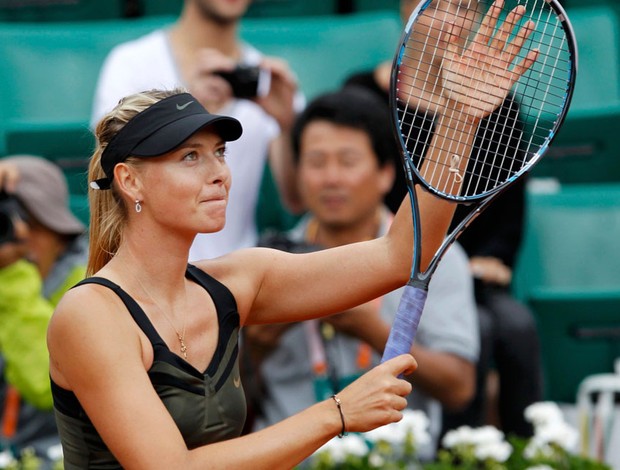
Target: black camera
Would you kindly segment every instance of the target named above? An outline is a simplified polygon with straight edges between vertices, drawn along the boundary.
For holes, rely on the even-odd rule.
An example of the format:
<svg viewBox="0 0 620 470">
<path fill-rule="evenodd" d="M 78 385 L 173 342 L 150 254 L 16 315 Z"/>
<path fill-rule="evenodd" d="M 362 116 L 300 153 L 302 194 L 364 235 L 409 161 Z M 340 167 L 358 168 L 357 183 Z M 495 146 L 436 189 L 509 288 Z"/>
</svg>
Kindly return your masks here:
<svg viewBox="0 0 620 470">
<path fill-rule="evenodd" d="M 270 72 L 257 66 L 245 66 L 239 65 L 232 71 L 218 71 L 214 73 L 220 76 L 230 83 L 235 97 L 242 98 L 253 98 L 259 96 L 265 96 L 269 92 L 271 77 Z"/>
<path fill-rule="evenodd" d="M 18 202 L 15 198 L 4 191 L 0 190 L 0 244 L 7 243 L 7 242 L 16 241 L 16 236 L 13 221 L 17 218 L 23 218 L 21 208 Z"/>
</svg>

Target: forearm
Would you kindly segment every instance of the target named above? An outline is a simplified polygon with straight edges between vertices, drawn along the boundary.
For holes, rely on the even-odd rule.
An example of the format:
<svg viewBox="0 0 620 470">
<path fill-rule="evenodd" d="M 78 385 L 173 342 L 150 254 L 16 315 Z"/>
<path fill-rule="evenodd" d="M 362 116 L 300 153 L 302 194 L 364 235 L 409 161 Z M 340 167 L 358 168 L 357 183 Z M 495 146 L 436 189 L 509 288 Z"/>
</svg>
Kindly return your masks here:
<svg viewBox="0 0 620 470">
<path fill-rule="evenodd" d="M 382 354 L 390 332 L 390 325 L 380 317 L 380 309 L 381 303 L 379 299 L 375 299 L 371 301 L 349 310 L 345 312 L 328 317 L 324 320 L 332 325 L 339 331 L 362 341 L 367 344 L 378 353 Z"/>
<path fill-rule="evenodd" d="M 470 123 L 442 117 L 437 125 L 431 144 L 422 165 L 418 170 L 420 174 L 430 186 L 448 194 L 458 195 L 461 191 L 460 184 L 451 179 L 454 173 L 445 169 L 449 167 L 457 171 L 461 176 L 465 174 L 469 155 L 474 142 L 476 125 Z M 453 219 L 457 204 L 433 195 L 418 185 L 415 188 L 415 196 L 418 207 L 421 238 L 420 269 L 424 271 L 443 241 Z M 405 248 L 409 239 L 409 247 L 413 242 L 413 234 L 406 229 L 412 225 L 409 195 L 396 214 L 388 236 L 396 241 L 393 245 L 398 253 L 393 259 L 408 261 L 410 266 L 412 257 Z M 459 157 L 456 167 L 452 159 L 455 154 Z"/>
<path fill-rule="evenodd" d="M 473 397 L 475 390 L 475 367 L 473 363 L 453 354 L 437 351 L 417 345 L 413 345 L 411 352 L 416 357 L 419 367 L 410 378 L 415 388 L 418 388 L 441 403 L 448 410 L 456 411 L 463 408 Z"/>
<path fill-rule="evenodd" d="M 341 431 L 342 427 L 338 411 L 334 401 L 330 399 L 316 404 L 309 408 L 277 424 L 257 432 L 236 439 L 207 446 L 189 452 L 189 465 L 183 468 L 195 469 L 216 468 L 250 468 L 257 470 L 289 469 L 298 464 Z"/>
</svg>

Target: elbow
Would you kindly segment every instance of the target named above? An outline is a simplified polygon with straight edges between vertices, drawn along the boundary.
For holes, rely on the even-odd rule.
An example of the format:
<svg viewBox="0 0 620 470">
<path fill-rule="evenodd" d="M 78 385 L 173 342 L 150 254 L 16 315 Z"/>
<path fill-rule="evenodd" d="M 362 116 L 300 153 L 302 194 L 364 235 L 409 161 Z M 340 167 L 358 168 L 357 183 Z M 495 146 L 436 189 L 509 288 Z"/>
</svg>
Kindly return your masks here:
<svg viewBox="0 0 620 470">
<path fill-rule="evenodd" d="M 461 411 L 470 404 L 476 393 L 476 388 L 475 369 L 472 364 L 471 370 L 468 370 L 466 374 L 462 374 L 459 379 L 454 382 L 451 387 L 447 387 L 448 392 L 441 400 L 443 407 L 448 411 L 453 412 L 457 412 Z"/>
<path fill-rule="evenodd" d="M 442 401 L 442 405 L 447 411 L 454 412 L 460 412 L 470 403 L 474 396 L 475 392 L 475 387 L 472 383 L 472 386 L 464 385 L 459 387 L 455 387 L 451 392 L 447 394 Z"/>
</svg>

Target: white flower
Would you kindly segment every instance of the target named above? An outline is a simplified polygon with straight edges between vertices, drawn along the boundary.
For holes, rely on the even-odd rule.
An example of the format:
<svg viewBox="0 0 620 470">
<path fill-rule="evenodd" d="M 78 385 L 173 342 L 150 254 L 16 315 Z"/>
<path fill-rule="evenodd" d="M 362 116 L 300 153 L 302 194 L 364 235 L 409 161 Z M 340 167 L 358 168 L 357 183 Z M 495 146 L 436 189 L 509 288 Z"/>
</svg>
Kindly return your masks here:
<svg viewBox="0 0 620 470">
<path fill-rule="evenodd" d="M 461 426 L 455 430 L 448 431 L 442 441 L 443 446 L 447 448 L 453 448 L 462 445 L 469 445 L 473 446 L 497 444 L 503 442 L 504 434 L 493 426 L 485 426 L 475 429 L 468 426 Z"/>
<path fill-rule="evenodd" d="M 524 412 L 524 415 L 527 421 L 531 423 L 536 427 L 564 421 L 563 415 L 561 410 L 557 404 L 553 402 L 537 402 L 527 407 Z"/>
<path fill-rule="evenodd" d="M 391 424 L 379 427 L 365 433 L 366 438 L 371 442 L 376 443 L 382 441 L 389 443 L 390 445 L 399 444 L 403 441 L 403 437 L 401 434 L 401 430 L 397 428 L 396 423 Z"/>
<path fill-rule="evenodd" d="M 63 457 L 63 452 L 61 443 L 56 445 L 52 446 L 47 450 L 47 457 L 51 460 L 55 462 L 61 460 Z"/>
<path fill-rule="evenodd" d="M 327 452 L 336 463 L 342 463 L 348 455 L 363 456 L 368 453 L 368 447 L 363 438 L 355 434 L 351 434 L 340 438 L 333 438 L 316 451 L 316 454 L 318 454 Z"/>
<path fill-rule="evenodd" d="M 401 421 L 393 423 L 377 428 L 366 433 L 365 435 L 368 440 L 374 443 L 381 441 L 387 442 L 389 444 L 395 446 L 401 445 L 405 440 L 408 433 L 412 433 L 413 439 L 415 445 L 425 445 L 431 442 L 431 437 L 428 431 L 429 424 L 429 420 L 424 411 L 405 409 Z"/>
<path fill-rule="evenodd" d="M 472 437 L 472 443 L 477 446 L 497 444 L 503 442 L 504 438 L 504 433 L 492 426 L 484 426 L 474 430 Z"/>
<path fill-rule="evenodd" d="M 481 444 L 475 447 L 474 454 L 478 460 L 485 461 L 483 460 L 491 459 L 497 462 L 502 463 L 506 461 L 510 456 L 513 450 L 511 445 L 505 441 L 503 442 L 497 442 Z"/>
<path fill-rule="evenodd" d="M 552 458 L 554 454 L 553 448 L 547 443 L 542 441 L 535 438 L 532 438 L 524 450 L 524 455 L 527 459 L 548 458 Z"/>
<path fill-rule="evenodd" d="M 430 421 L 425 413 L 420 410 L 405 409 L 403 412 L 403 418 L 400 422 L 396 423 L 403 431 L 404 437 L 409 432 L 411 432 L 413 436 L 414 445 L 419 446 L 424 446 L 430 444 L 431 440 L 431 436 L 429 430 Z"/>
<path fill-rule="evenodd" d="M 383 468 L 385 464 L 385 459 L 380 454 L 376 453 L 371 453 L 369 457 L 369 463 L 372 467 L 377 468 Z"/>
<path fill-rule="evenodd" d="M 567 423 L 562 421 L 540 426 L 536 428 L 534 439 L 544 443 L 555 444 L 562 448 L 568 452 L 575 452 L 578 442 L 579 436 L 577 431 Z"/>
<path fill-rule="evenodd" d="M 442 443 L 443 446 L 450 449 L 455 447 L 461 445 L 471 444 L 471 436 L 474 430 L 474 429 L 469 426 L 463 426 L 458 427 L 457 429 L 448 431 L 444 436 Z"/>
<path fill-rule="evenodd" d="M 0 468 L 5 468 L 15 463 L 15 460 L 10 452 L 6 451 L 2 451 L 4 452 L 0 452 Z"/>
</svg>

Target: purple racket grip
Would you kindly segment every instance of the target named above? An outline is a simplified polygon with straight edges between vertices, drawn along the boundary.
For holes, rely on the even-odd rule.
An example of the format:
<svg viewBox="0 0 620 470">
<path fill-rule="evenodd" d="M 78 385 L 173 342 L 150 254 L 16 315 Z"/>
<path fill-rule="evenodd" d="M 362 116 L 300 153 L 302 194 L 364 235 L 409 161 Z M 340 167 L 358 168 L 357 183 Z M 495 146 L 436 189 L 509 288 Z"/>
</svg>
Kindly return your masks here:
<svg viewBox="0 0 620 470">
<path fill-rule="evenodd" d="M 409 353 L 417 332 L 418 326 L 427 297 L 428 290 L 407 285 L 402 295 L 384 352 L 382 359 L 382 363 L 401 354 Z"/>
</svg>

